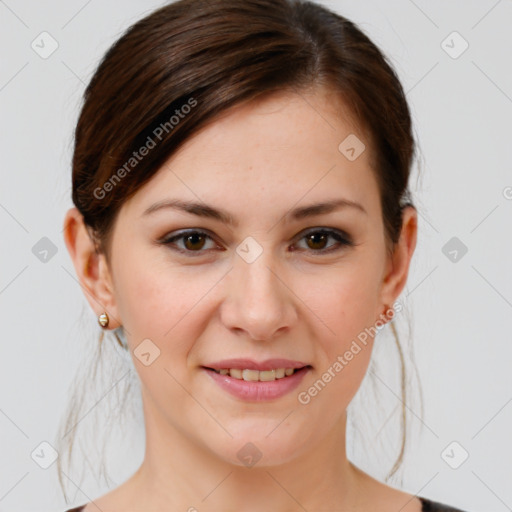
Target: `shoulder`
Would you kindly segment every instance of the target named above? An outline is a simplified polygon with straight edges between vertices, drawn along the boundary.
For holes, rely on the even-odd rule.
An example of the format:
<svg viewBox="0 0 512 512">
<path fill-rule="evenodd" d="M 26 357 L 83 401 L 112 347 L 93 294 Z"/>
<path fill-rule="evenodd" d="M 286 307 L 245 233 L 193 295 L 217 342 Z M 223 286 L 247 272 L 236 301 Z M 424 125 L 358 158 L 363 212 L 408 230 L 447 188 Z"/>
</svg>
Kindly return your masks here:
<svg viewBox="0 0 512 512">
<path fill-rule="evenodd" d="M 430 499 L 418 496 L 422 504 L 422 512 L 467 512 L 449 505 L 435 501 L 430 500 Z"/>
<path fill-rule="evenodd" d="M 450 505 L 431 500 L 425 497 L 417 496 L 421 504 L 421 512 L 468 512 Z M 70 509 L 64 512 L 85 512 L 86 504 Z"/>
</svg>

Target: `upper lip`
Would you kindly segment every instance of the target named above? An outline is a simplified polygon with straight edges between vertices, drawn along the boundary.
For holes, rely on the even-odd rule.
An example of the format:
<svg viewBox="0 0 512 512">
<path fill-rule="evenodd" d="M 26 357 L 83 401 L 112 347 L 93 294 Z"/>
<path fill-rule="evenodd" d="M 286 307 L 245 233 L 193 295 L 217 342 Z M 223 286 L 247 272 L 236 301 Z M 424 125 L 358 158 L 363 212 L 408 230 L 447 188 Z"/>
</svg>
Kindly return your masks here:
<svg viewBox="0 0 512 512">
<path fill-rule="evenodd" d="M 245 358 L 235 358 L 216 361 L 203 366 L 205 367 L 213 369 L 249 369 L 262 371 L 280 368 L 301 368 L 305 366 L 309 366 L 308 364 L 299 361 L 280 358 L 268 359 L 260 362 Z"/>
</svg>

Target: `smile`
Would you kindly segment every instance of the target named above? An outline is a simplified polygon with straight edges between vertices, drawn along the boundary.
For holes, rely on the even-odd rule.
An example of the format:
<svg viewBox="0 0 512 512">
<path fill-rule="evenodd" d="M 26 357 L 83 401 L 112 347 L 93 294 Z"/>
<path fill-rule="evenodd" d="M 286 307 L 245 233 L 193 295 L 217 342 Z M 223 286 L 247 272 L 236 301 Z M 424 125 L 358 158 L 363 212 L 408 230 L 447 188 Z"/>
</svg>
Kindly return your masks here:
<svg viewBox="0 0 512 512">
<path fill-rule="evenodd" d="M 238 399 L 257 402 L 275 400 L 289 393 L 299 386 L 301 379 L 313 368 L 309 365 L 299 368 L 278 368 L 271 370 L 260 371 L 251 369 L 214 369 L 206 367 L 201 368 L 213 381 L 223 391 Z"/>
<path fill-rule="evenodd" d="M 242 369 L 235 368 L 231 369 L 212 369 L 222 375 L 228 375 L 236 379 L 247 381 L 271 381 L 287 377 L 293 374 L 298 369 L 292 368 L 281 368 L 261 371 L 250 369 Z"/>
</svg>

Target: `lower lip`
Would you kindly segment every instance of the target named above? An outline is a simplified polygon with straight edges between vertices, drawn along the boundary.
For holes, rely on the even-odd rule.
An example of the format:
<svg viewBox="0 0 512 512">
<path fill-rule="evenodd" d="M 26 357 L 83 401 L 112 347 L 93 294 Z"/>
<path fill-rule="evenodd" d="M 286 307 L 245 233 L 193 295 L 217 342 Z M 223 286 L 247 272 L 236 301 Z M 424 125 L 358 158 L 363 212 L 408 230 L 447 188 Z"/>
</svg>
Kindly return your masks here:
<svg viewBox="0 0 512 512">
<path fill-rule="evenodd" d="M 296 371 L 290 376 L 272 381 L 247 381 L 240 379 L 233 378 L 227 375 L 222 375 L 212 370 L 203 367 L 203 370 L 223 389 L 235 397 L 243 400 L 256 402 L 273 400 L 285 395 L 297 387 L 306 373 L 310 370 L 310 367 L 304 367 Z"/>
</svg>

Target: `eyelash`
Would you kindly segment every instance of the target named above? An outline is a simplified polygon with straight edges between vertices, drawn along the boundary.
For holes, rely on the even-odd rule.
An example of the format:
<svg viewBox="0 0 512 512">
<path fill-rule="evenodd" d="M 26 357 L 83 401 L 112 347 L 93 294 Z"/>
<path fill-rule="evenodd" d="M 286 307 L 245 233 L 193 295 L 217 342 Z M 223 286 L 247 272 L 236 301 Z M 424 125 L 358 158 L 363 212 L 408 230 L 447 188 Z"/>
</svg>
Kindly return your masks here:
<svg viewBox="0 0 512 512">
<path fill-rule="evenodd" d="M 320 255 L 329 254 L 341 250 L 344 246 L 351 247 L 355 245 L 349 236 L 338 231 L 326 228 L 320 228 L 307 231 L 299 240 L 305 239 L 308 236 L 314 234 L 323 234 L 333 238 L 338 241 L 338 246 L 335 244 L 325 249 L 316 250 L 310 249 L 304 249 L 309 252 Z M 195 257 L 199 256 L 203 253 L 209 252 L 212 249 L 193 251 L 179 248 L 175 246 L 173 248 L 173 243 L 176 241 L 192 235 L 199 235 L 213 240 L 213 238 L 206 232 L 199 230 L 189 230 L 169 237 L 165 237 L 158 242 L 171 248 L 171 249 L 191 257 Z"/>
</svg>

